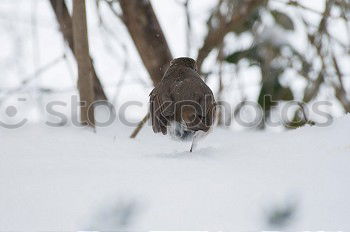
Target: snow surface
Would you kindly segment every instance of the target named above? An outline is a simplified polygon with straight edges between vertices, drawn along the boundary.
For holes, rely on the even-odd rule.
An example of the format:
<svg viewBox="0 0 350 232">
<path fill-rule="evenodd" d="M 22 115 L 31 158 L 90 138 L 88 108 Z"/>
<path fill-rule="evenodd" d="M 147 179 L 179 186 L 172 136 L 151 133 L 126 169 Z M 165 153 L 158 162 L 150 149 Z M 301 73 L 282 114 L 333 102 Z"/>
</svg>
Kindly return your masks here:
<svg viewBox="0 0 350 232">
<path fill-rule="evenodd" d="M 291 230 L 350 230 L 350 224 L 350 171 L 349 167 L 350 159 L 350 115 L 334 121 L 332 126 L 325 128 L 308 127 L 282 133 L 262 132 L 239 132 L 217 129 L 202 142 L 194 153 L 188 153 L 190 144 L 172 141 L 166 137 L 154 135 L 148 125 L 135 141 L 128 138 L 132 128 L 120 125 L 98 130 L 97 135 L 83 129 L 67 127 L 55 129 L 36 125 L 31 125 L 15 130 L 0 129 L 0 187 L 0 231 L 25 230 L 50 231 L 95 230 L 223 230 L 229 231 L 236 230 L 286 229 Z M 276 212 L 284 212 L 288 207 L 292 209 L 287 222 L 277 227 L 269 222 Z"/>
</svg>

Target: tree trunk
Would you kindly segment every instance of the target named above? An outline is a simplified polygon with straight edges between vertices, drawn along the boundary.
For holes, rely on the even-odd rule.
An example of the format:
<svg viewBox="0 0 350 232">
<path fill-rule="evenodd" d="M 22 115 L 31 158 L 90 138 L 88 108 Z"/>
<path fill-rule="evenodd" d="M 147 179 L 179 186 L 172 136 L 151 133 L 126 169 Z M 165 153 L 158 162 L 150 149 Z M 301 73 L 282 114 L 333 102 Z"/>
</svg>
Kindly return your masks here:
<svg viewBox="0 0 350 232">
<path fill-rule="evenodd" d="M 82 102 L 81 111 L 81 123 L 89 126 L 94 127 L 95 123 L 93 103 L 94 101 L 93 78 L 92 65 L 91 60 L 89 56 L 89 47 L 87 29 L 86 13 L 85 0 L 73 0 L 73 15 L 72 19 L 73 31 L 73 39 L 75 55 L 77 60 L 78 68 L 78 86 L 80 97 L 80 101 Z"/>
<path fill-rule="evenodd" d="M 155 86 L 160 80 L 161 80 L 169 64 L 172 59 L 173 58 L 162 30 L 149 0 L 119 0 L 123 15 L 122 17 L 127 28 L 132 38 L 144 64 Z"/>
<path fill-rule="evenodd" d="M 122 18 L 126 26 L 140 56 L 155 86 L 159 82 L 160 82 L 171 61 L 173 58 L 166 40 L 152 6 L 149 0 L 119 0 L 120 5 L 123 13 Z M 135 138 L 142 128 L 145 123 L 149 118 L 149 112 L 140 123 L 131 136 L 131 138 Z"/>
<path fill-rule="evenodd" d="M 60 29 L 65 40 L 74 55 L 73 29 L 72 26 L 72 19 L 70 15 L 64 0 L 50 0 L 50 3 L 54 11 L 55 15 L 60 27 Z M 91 58 L 90 57 L 91 62 L 92 74 L 93 75 L 95 100 L 97 101 L 102 100 L 102 101 L 106 101 L 108 100 L 104 91 L 101 83 L 97 75 Z"/>
</svg>

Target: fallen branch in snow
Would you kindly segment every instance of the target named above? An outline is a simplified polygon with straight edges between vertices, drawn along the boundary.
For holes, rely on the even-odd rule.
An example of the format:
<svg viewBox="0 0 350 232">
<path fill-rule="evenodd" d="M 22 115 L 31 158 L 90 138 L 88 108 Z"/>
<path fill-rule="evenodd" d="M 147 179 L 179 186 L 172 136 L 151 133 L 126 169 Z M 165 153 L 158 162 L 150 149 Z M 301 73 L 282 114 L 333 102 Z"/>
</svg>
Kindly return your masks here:
<svg viewBox="0 0 350 232">
<path fill-rule="evenodd" d="M 143 127 L 145 123 L 149 120 L 150 116 L 150 115 L 149 111 L 146 115 L 138 125 L 133 132 L 130 137 L 131 138 L 133 139 L 136 138 L 136 137 L 140 131 Z"/>
<path fill-rule="evenodd" d="M 305 108 L 303 104 L 304 103 L 298 102 L 298 104 L 301 110 L 305 123 L 306 124 L 311 125 L 309 126 L 314 126 L 315 124 L 315 122 L 309 119 L 307 114 L 305 110 Z"/>
</svg>

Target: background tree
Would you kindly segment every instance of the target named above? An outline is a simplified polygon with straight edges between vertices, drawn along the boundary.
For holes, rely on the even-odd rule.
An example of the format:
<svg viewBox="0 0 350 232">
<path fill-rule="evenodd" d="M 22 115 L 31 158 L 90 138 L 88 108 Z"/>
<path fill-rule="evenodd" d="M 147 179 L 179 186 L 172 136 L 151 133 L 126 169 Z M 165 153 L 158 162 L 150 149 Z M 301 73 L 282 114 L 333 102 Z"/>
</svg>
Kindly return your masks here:
<svg viewBox="0 0 350 232">
<path fill-rule="evenodd" d="M 173 0 L 168 4 L 180 5 L 184 13 L 178 17 L 183 17 L 184 46 L 181 56 L 186 54 L 196 58 L 202 75 L 212 88 L 218 101 L 236 107 L 236 113 L 241 111 L 243 104 L 238 104 L 247 100 L 255 101 L 263 107 L 265 118 L 274 117 L 286 101 L 296 100 L 300 107 L 291 114 L 294 119 L 286 127 L 297 127 L 307 123 L 312 124 L 318 120 L 306 114 L 305 109 L 316 101 L 326 99 L 336 105 L 327 109 L 334 115 L 350 111 L 349 87 L 347 62 L 350 56 L 350 7 L 346 0 L 322 0 L 317 7 L 309 2 L 294 0 L 217 0 L 211 2 L 210 9 L 204 12 L 198 9 L 198 1 L 182 0 Z M 94 0 L 90 6 L 98 11 L 89 11 L 91 19 L 91 29 L 98 18 L 100 31 L 94 31 L 92 51 L 96 63 L 92 63 L 92 54 L 85 53 L 89 61 L 93 78 L 94 100 L 107 99 L 95 69 L 96 65 L 112 62 L 121 69 L 117 77 L 109 77 L 108 90 L 118 93 L 125 83 L 141 86 L 146 92 L 161 79 L 168 64 L 173 57 L 157 16 L 165 13 L 161 10 L 156 13 L 150 1 L 124 0 Z M 51 62 L 37 62 L 34 69 L 28 69 L 35 75 L 28 78 L 19 78 L 21 87 L 1 91 L 0 103 L 9 96 L 24 91 L 34 92 L 37 97 L 62 91 L 58 88 L 42 86 L 35 81 L 41 78 L 43 73 L 59 65 L 62 60 L 68 62 L 70 57 L 60 54 L 56 60 L 50 55 Z M 64 0 L 49 0 L 62 34 L 70 50 L 74 50 L 73 25 L 69 10 Z M 218 126 L 230 126 L 231 121 L 236 126 L 235 121 L 230 118 L 235 116 L 219 110 Z M 39 32 L 44 21 L 34 20 L 37 10 L 32 12 L 32 28 L 39 27 L 31 33 Z M 132 53 L 133 45 L 148 74 L 144 75 L 142 68 L 136 70 L 135 65 L 139 65 L 138 60 Z M 22 46 L 15 46 L 13 61 L 18 60 L 25 49 L 19 50 Z M 333 25 L 344 25 L 342 32 L 335 32 Z M 303 49 L 294 40 L 294 36 L 302 41 Z M 101 55 L 109 55 L 110 60 L 101 61 Z M 246 73 L 254 71 L 252 81 Z M 39 42 L 34 40 L 33 50 L 38 47 Z M 100 78 L 109 67 L 105 69 L 100 69 Z M 19 29 L 16 33 L 2 33 L 7 37 L 11 34 L 21 33 Z M 114 94 L 113 103 L 118 99 L 119 94 Z M 172 19 L 165 18 L 164 26 Z M 107 49 L 102 51 L 100 41 Z M 169 30 L 169 36 L 173 36 L 173 30 Z M 63 91 L 75 92 L 75 88 Z M 26 62 L 17 62 L 19 67 Z M 267 125 L 262 124 L 258 127 L 262 129 Z M 35 54 L 33 61 L 40 56 Z M 197 27 L 200 22 L 204 28 Z M 144 76 L 151 77 L 148 81 Z M 18 68 L 18 73 L 24 72 Z M 118 80 L 115 85 L 112 80 Z M 120 54 L 120 47 L 124 54 Z M 3 20 L 1 25 L 6 24 Z"/>
<path fill-rule="evenodd" d="M 72 25 L 72 18 L 69 13 L 67 6 L 64 0 L 50 0 L 50 3 L 53 10 L 55 14 L 57 21 L 59 24 L 60 31 L 61 31 L 64 39 L 68 45 L 73 54 L 74 54 L 73 28 Z M 97 75 L 91 56 L 89 55 L 90 59 L 93 78 L 93 83 L 95 99 L 97 101 L 106 101 L 108 100 L 98 76 Z"/>
<path fill-rule="evenodd" d="M 95 98 L 94 91 L 93 77 L 91 61 L 89 53 L 89 45 L 88 41 L 87 30 L 86 11 L 85 0 L 73 0 L 73 36 L 75 56 L 77 60 L 78 68 L 78 86 L 80 98 L 82 104 L 80 108 L 81 123 L 89 126 L 94 127 L 95 125 L 95 120 L 93 104 Z"/>
<path fill-rule="evenodd" d="M 295 25 L 294 20 L 286 13 L 272 9 L 266 5 L 265 9 L 260 7 L 253 19 L 255 26 L 249 26 L 242 28 L 242 32 L 251 33 L 254 38 L 250 48 L 234 52 L 226 57 L 226 62 L 239 65 L 241 60 L 246 60 L 252 65 L 256 65 L 261 70 L 261 87 L 258 99 L 258 103 L 263 108 L 266 119 L 270 117 L 271 112 L 276 105 L 276 102 L 296 100 L 290 87 L 282 85 L 282 78 L 286 72 L 292 70 L 303 78 L 307 82 L 300 105 L 309 103 L 315 99 L 319 94 L 322 86 L 327 85 L 334 89 L 335 97 L 339 101 L 346 112 L 350 112 L 350 103 L 345 90 L 343 82 L 344 75 L 340 70 L 337 59 L 334 55 L 336 49 L 342 48 L 349 56 L 349 45 L 345 45 L 334 37 L 328 32 L 328 23 L 331 18 L 338 18 L 332 12 L 340 11 L 345 23 L 349 23 L 346 17 L 349 13 L 349 5 L 340 0 L 337 1 L 327 0 L 323 12 L 312 11 L 322 17 L 317 26 L 312 25 L 301 17 L 301 22 L 305 25 L 309 46 L 310 54 L 314 54 L 312 57 L 307 54 L 301 54 L 293 45 L 282 39 L 282 36 L 277 36 L 276 29 L 280 35 L 285 31 L 295 31 Z M 298 127 L 306 123 L 313 124 L 306 116 L 302 106 L 295 113 L 294 118 L 287 127 Z M 262 28 L 264 24 L 264 20 L 261 16 L 262 13 L 269 13 L 276 26 L 269 31 L 262 33 L 256 29 Z M 298 9 L 313 11 L 305 7 L 296 1 L 286 1 L 280 3 Z M 264 128 L 264 124 L 260 124 L 260 128 Z M 338 78 L 328 79 L 333 76 Z M 322 68 L 318 68 L 320 62 Z M 265 96 L 272 96 L 268 98 Z"/>
<path fill-rule="evenodd" d="M 149 0 L 142 1 L 136 0 L 119 0 L 120 6 L 122 10 L 122 15 L 121 17 L 126 26 L 144 64 L 154 84 L 157 84 L 162 78 L 170 62 L 173 58 L 163 32 Z"/>
<path fill-rule="evenodd" d="M 154 84 L 158 83 L 162 77 L 169 63 L 172 59 L 171 53 L 157 18 L 154 12 L 150 1 L 126 0 L 119 0 L 120 7 L 122 11 L 121 15 L 116 12 L 113 7 L 114 1 L 107 1 L 113 11 L 125 24 L 134 42 L 143 62 L 151 77 Z M 228 33 L 238 28 L 245 23 L 247 18 L 255 11 L 258 5 L 266 3 L 265 1 L 249 0 L 233 6 L 236 1 L 224 1 L 220 0 L 213 13 L 208 20 L 208 33 L 204 41 L 203 46 L 199 49 L 197 59 L 199 72 L 201 72 L 203 62 L 213 49 L 217 48 L 222 44 L 225 37 Z M 184 8 L 186 12 L 187 22 L 187 49 L 189 49 L 189 35 L 191 26 L 188 8 L 189 0 L 184 3 Z M 136 137 L 141 128 L 150 116 L 147 114 L 130 137 Z M 219 12 L 221 7 L 226 4 L 230 9 L 229 15 L 225 15 Z M 219 19 L 220 24 L 215 24 L 211 21 Z"/>
</svg>

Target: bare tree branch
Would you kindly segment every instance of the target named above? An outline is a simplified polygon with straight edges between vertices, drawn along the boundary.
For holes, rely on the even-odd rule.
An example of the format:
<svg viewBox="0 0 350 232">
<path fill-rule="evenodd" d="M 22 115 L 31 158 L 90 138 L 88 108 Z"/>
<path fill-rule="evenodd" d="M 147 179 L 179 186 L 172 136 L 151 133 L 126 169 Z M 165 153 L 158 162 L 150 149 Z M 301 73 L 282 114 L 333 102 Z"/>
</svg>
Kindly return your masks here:
<svg viewBox="0 0 350 232">
<path fill-rule="evenodd" d="M 182 6 L 184 8 L 186 20 L 186 53 L 188 57 L 190 56 L 191 48 L 191 34 L 192 28 L 191 17 L 189 8 L 190 0 L 185 0 L 184 2 L 182 1 L 176 0 L 176 2 Z"/>
<path fill-rule="evenodd" d="M 0 99 L 0 104 L 2 103 L 5 98 L 6 97 L 11 95 L 20 91 L 30 84 L 33 81 L 40 77 L 42 73 L 46 71 L 56 65 L 64 59 L 65 59 L 65 55 L 62 55 L 51 61 L 42 67 L 37 70 L 32 74 L 28 77 L 23 79 L 23 80 L 19 86 L 18 88 L 12 89 L 5 92 L 2 99 Z"/>
<path fill-rule="evenodd" d="M 211 51 L 219 46 L 223 41 L 225 37 L 229 32 L 233 31 L 243 25 L 249 17 L 259 5 L 261 5 L 266 1 L 262 0 L 242 0 L 240 4 L 235 8 L 230 19 L 227 22 L 225 18 L 223 18 L 216 28 L 210 27 L 209 29 L 203 45 L 199 50 L 197 57 L 198 70 L 201 70 L 204 61 Z M 217 9 L 213 12 L 208 21 L 208 25 L 210 20 L 220 9 L 220 5 L 224 1 L 219 1 Z"/>
<path fill-rule="evenodd" d="M 337 98 L 341 103 L 347 113 L 350 113 L 350 101 L 347 96 L 347 93 L 344 87 L 342 79 L 343 79 L 343 76 L 339 66 L 336 58 L 334 54 L 332 54 L 332 59 L 336 72 L 338 78 L 339 84 L 338 86 L 334 86 L 335 88 L 335 94 Z"/>
<path fill-rule="evenodd" d="M 186 46 L 187 56 L 190 56 L 191 48 L 191 32 L 192 30 L 191 17 L 189 9 L 190 0 L 186 0 L 184 4 L 185 11 L 186 17 L 186 42 L 187 42 Z"/>
<path fill-rule="evenodd" d="M 313 34 L 308 34 L 308 39 L 311 45 L 315 47 L 317 54 L 317 55 L 320 59 L 322 65 L 317 77 L 316 80 L 313 81 L 309 79 L 309 84 L 305 90 L 304 93 L 303 102 L 309 103 L 307 102 L 309 102 L 316 97 L 322 84 L 323 82 L 324 84 L 326 67 L 325 55 L 322 50 L 322 45 L 323 33 L 327 31 L 327 27 L 328 17 L 330 13 L 331 9 L 331 5 L 329 1 L 326 1 L 326 4 L 324 12 L 322 14 L 323 16 L 318 26 L 318 27 L 317 31 Z M 304 19 L 303 21 L 306 26 L 307 24 L 305 20 Z"/>
</svg>

